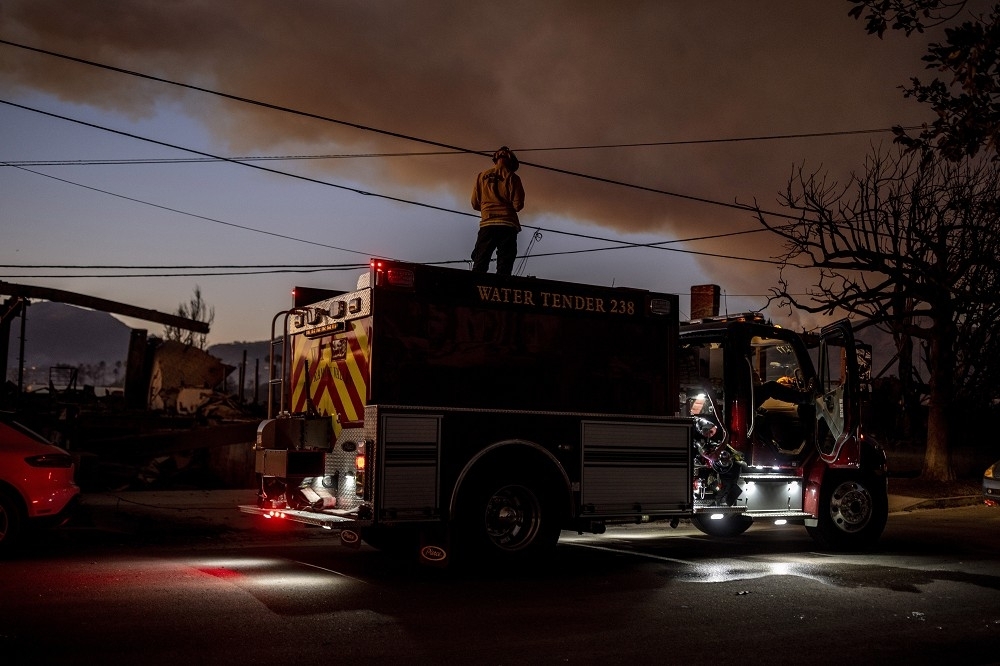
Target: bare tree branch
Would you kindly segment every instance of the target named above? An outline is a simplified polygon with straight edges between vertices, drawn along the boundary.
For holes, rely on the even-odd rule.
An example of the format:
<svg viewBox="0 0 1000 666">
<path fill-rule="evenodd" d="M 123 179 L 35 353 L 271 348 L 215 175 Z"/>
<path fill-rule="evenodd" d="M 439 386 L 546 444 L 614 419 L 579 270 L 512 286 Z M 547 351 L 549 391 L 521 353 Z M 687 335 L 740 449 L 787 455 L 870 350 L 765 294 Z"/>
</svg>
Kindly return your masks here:
<svg viewBox="0 0 1000 666">
<path fill-rule="evenodd" d="M 910 366 L 912 339 L 921 340 L 932 414 L 939 420 L 928 426 L 942 440 L 933 444 L 947 449 L 947 422 L 949 406 L 957 397 L 981 403 L 996 396 L 1000 367 L 998 332 L 1000 307 L 1000 163 L 988 159 L 952 161 L 942 158 L 925 159 L 912 152 L 873 150 L 861 172 L 854 173 L 843 185 L 830 180 L 826 174 L 795 168 L 779 201 L 798 216 L 796 222 L 775 224 L 763 210 L 756 208 L 757 220 L 783 243 L 778 286 L 771 290 L 768 303 L 807 312 L 828 315 L 843 313 L 892 335 L 900 355 L 900 380 L 910 383 L 915 370 Z M 789 287 L 801 273 L 813 285 L 802 298 Z"/>
</svg>

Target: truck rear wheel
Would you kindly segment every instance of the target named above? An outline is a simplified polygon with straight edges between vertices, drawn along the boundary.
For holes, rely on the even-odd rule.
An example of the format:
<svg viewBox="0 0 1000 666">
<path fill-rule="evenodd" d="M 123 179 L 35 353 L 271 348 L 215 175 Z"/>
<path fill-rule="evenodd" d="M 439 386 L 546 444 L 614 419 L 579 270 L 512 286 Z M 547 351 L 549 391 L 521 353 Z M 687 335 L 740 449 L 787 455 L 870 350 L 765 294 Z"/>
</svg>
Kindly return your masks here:
<svg viewBox="0 0 1000 666">
<path fill-rule="evenodd" d="M 830 473 L 821 492 L 818 522 L 816 526 L 807 528 L 811 536 L 824 547 L 833 550 L 860 550 L 873 546 L 880 536 L 886 524 L 888 512 L 888 500 L 886 484 L 884 479 L 853 474 Z"/>
<path fill-rule="evenodd" d="M 730 537 L 737 536 L 745 532 L 753 524 L 753 518 L 742 515 L 728 515 L 718 519 L 712 519 L 709 515 L 701 514 L 692 515 L 691 522 L 697 529 L 705 534 L 716 537 Z"/>
<path fill-rule="evenodd" d="M 501 474 L 488 474 L 474 482 L 469 492 L 465 493 L 455 536 L 466 549 L 487 557 L 521 560 L 534 559 L 550 552 L 557 542 L 561 528 L 550 494 L 540 480 L 530 475 Z"/>
</svg>

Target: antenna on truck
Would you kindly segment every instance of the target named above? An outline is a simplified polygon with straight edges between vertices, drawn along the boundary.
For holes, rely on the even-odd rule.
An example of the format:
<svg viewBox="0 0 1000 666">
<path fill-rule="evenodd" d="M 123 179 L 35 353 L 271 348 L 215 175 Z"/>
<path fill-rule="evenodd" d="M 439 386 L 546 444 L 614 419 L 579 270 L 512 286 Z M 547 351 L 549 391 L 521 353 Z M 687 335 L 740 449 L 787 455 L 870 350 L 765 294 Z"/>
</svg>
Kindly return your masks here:
<svg viewBox="0 0 1000 666">
<path fill-rule="evenodd" d="M 514 274 L 519 276 L 523 275 L 526 264 L 534 244 L 542 239 L 542 233 L 537 230 L 533 233 L 529 243 Z"/>
</svg>

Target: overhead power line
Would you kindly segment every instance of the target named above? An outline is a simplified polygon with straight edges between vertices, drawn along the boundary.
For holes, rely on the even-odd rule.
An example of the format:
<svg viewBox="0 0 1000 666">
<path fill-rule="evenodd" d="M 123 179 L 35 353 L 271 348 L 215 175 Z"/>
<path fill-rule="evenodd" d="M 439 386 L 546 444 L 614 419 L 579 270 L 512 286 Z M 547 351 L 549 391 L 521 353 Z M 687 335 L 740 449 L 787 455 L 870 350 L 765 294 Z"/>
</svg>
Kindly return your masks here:
<svg viewBox="0 0 1000 666">
<path fill-rule="evenodd" d="M 119 135 L 186 152 L 212 158 L 216 160 L 237 164 L 262 171 L 328 186 L 366 196 L 370 196 L 407 204 L 419 206 L 435 210 L 469 216 L 474 215 L 466 211 L 458 211 L 430 204 L 377 193 L 297 174 L 278 170 L 251 163 L 246 163 L 194 149 L 107 127 L 19 104 L 6 100 L 0 99 L 0 103 L 30 111 Z"/>
<path fill-rule="evenodd" d="M 178 274 L 172 273 L 138 274 L 124 275 L 120 277 L 184 277 L 199 276 L 268 274 L 278 272 L 295 273 L 325 271 L 349 271 L 366 270 L 370 265 L 366 262 L 355 264 L 242 264 L 220 265 L 179 265 L 157 264 L 138 265 L 58 264 L 0 264 L 0 269 L 62 269 L 85 270 L 141 270 L 152 271 L 236 269 L 245 269 L 241 272 L 223 273 L 190 273 Z M 0 275 L 0 278 L 18 278 L 31 277 L 58 278 L 107 277 L 103 275 L 34 275 L 28 276 L 20 275 Z M 729 297 L 764 297 L 768 294 L 735 294 L 726 292 Z M 438 264 L 453 262 L 430 262 Z"/>
<path fill-rule="evenodd" d="M 231 227 L 279 238 L 308 244 L 365 256 L 373 256 L 369 253 L 299 238 L 293 236 L 224 221 L 143 200 L 61 178 L 23 167 L 15 167 L 24 171 L 40 176 L 114 197 L 171 212 Z"/>
<path fill-rule="evenodd" d="M 709 139 L 672 140 L 666 141 L 606 144 L 594 144 L 574 146 L 529 148 L 515 148 L 519 152 L 562 151 L 646 147 L 654 147 L 727 143 L 783 140 L 886 133 L 893 133 L 893 128 L 873 128 L 869 129 L 780 134 L 740 137 L 728 137 Z M 910 126 L 902 128 L 909 130 L 921 128 L 918 126 Z"/>
<path fill-rule="evenodd" d="M 248 163 L 248 167 L 275 174 L 282 175 L 357 193 L 403 203 L 408 203 L 468 217 L 478 217 L 477 214 L 371 192 L 326 181 Z M 231 160 L 193 149 L 183 147 L 116 129 L 103 127 L 92 123 L 29 107 L 0 99 L 1 103 L 90 127 L 163 146 L 204 156 L 213 157 L 225 161 Z M 636 243 L 586 234 L 577 233 L 528 225 L 522 225 L 527 228 L 532 228 L 547 232 L 598 241 L 617 243 L 624 247 L 646 247 L 679 252 L 685 252 L 677 248 L 666 248 L 662 245 L 682 242 L 678 240 L 647 243 Z M 155 204 L 148 204 L 156 207 L 225 225 L 308 243 L 312 242 L 214 219 Z M 22 167 L 15 167 L 31 173 L 113 196 L 141 203 L 148 203 L 131 197 L 84 185 Z M 756 262 L 777 263 L 770 260 L 760 260 L 705 253 L 699 253 L 705 256 L 716 256 L 720 258 L 730 258 Z M 723 234 L 729 236 L 763 232 L 764 228 Z M 358 251 L 315 243 L 336 249 L 359 254 L 368 254 Z M 703 240 L 710 237 L 700 237 Z"/>
<path fill-rule="evenodd" d="M 226 99 L 298 116 L 331 123 L 355 129 L 432 146 L 462 153 L 489 156 L 491 152 L 473 149 L 344 120 L 266 102 L 190 84 L 176 81 L 40 48 L 0 39 L 2 44 L 102 69 L 220 97 Z M 677 198 L 694 202 L 703 203 L 752 213 L 757 211 L 754 207 L 743 204 L 731 203 L 693 195 L 689 195 L 656 188 L 537 163 L 521 161 L 521 165 L 589 180 Z M 252 164 L 217 156 L 211 156 L 200 151 L 188 150 L 192 153 L 258 168 L 264 168 Z M 766 212 L 773 217 L 793 219 L 799 218 L 782 213 Z M 344 187 L 359 193 L 371 195 L 362 191 Z M 435 208 L 439 208 L 426 204 L 415 204 Z"/>
<path fill-rule="evenodd" d="M 214 277 L 252 275 L 266 275 L 296 273 L 314 273 L 331 271 L 350 270 L 345 268 L 287 269 L 287 268 L 270 270 L 234 270 L 218 272 L 162 272 L 126 273 L 111 275 L 103 273 L 87 274 L 36 274 L 26 275 L 22 274 L 0 275 L 0 278 L 11 279 L 21 279 L 25 278 L 40 279 L 68 279 L 91 278 L 137 278 L 190 277 Z M 368 264 L 364 264 L 359 267 L 364 268 Z"/>
<path fill-rule="evenodd" d="M 427 154 L 462 153 L 488 155 L 489 151 L 475 150 L 311 113 L 150 75 L 5 40 L 0 40 L 3 44 L 116 72 L 214 95 L 228 99 L 279 111 L 447 149 L 447 153 L 422 153 Z M 467 216 L 472 214 L 429 204 L 366 191 L 356 188 L 262 167 L 250 162 L 277 159 L 321 159 L 325 156 L 295 156 L 232 158 L 218 156 L 47 112 L 6 101 L 0 101 L 9 105 L 137 139 L 199 155 L 199 161 L 215 161 L 236 163 L 269 172 L 330 186 L 360 194 Z M 761 212 L 771 216 L 799 221 L 800 217 L 778 212 L 762 211 L 745 204 L 731 203 L 645 186 L 541 164 L 521 161 L 527 166 L 595 181 L 753 213 Z M 539 148 L 519 148 L 525 152 L 536 150 L 570 150 L 661 145 L 677 145 L 685 143 L 710 143 L 850 134 L 871 133 L 887 130 L 872 129 L 840 132 L 828 132 L 799 135 L 776 135 L 769 137 L 743 137 L 689 141 L 656 142 Z M 551 229 L 542 229 L 549 232 L 615 243 L 615 247 L 575 251 L 569 253 L 601 251 L 625 247 L 647 247 L 715 257 L 777 264 L 781 262 L 666 248 L 662 245 L 683 241 L 663 241 L 651 243 L 635 243 Z M 734 235 L 764 232 L 763 228 L 724 235 Z M 262 233 L 278 236 L 283 235 L 241 227 Z M 350 252 L 364 253 L 344 248 L 333 248 Z M 223 224 L 231 224 L 216 220 L 210 220 Z M 123 196 L 106 191 L 113 196 Z M 699 239 L 713 238 L 707 235 Z"/>
<path fill-rule="evenodd" d="M 230 162 L 287 161 L 329 160 L 359 158 L 414 157 L 437 155 L 452 155 L 461 154 L 454 151 L 423 151 L 419 152 L 393 153 L 366 153 L 344 154 L 308 155 L 244 156 L 237 156 L 221 158 L 138 158 L 104 159 L 52 160 L 12 160 L 5 162 L 12 166 L 87 166 L 161 164 L 180 164 Z"/>
<path fill-rule="evenodd" d="M 734 256 L 664 247 L 671 244 L 722 238 L 761 232 L 766 229 L 757 229 L 646 243 L 635 243 L 593 235 L 546 228 L 524 224 L 523 227 L 551 233 L 591 240 L 616 243 L 616 246 L 539 254 L 534 256 L 554 256 L 643 247 L 709 257 L 739 260 L 755 263 L 767 263 L 779 265 L 779 261 Z M 370 257 L 379 254 L 345 248 L 224 221 L 143 200 L 61 178 L 23 167 L 14 167 L 29 173 L 111 196 L 203 220 L 239 229 Z M 466 259 L 436 262 L 427 262 L 434 264 L 445 264 L 466 263 Z M 456 214 L 472 216 L 472 213 L 441 208 Z M 313 179 L 306 179 L 314 182 L 339 187 L 338 185 Z M 266 169 L 275 173 L 298 177 L 293 174 Z M 1 99 L 0 103 L 12 104 Z M 47 112 L 39 111 L 39 113 L 54 115 Z M 121 133 L 116 130 L 106 129 L 112 132 Z M 75 122 L 83 122 L 70 119 L 66 119 Z M 135 137 L 146 141 L 143 137 Z M 177 147 L 181 150 L 188 149 Z"/>
<path fill-rule="evenodd" d="M 76 269 L 127 270 L 174 269 L 178 270 L 189 269 L 272 269 L 276 268 L 289 269 L 308 269 L 321 268 L 331 270 L 339 270 L 363 268 L 368 267 L 368 262 L 363 263 L 341 264 L 244 264 L 210 265 L 201 264 L 195 265 L 126 265 L 104 264 L 0 264 L 0 268 L 47 269 Z"/>
<path fill-rule="evenodd" d="M 65 54 L 6 40 L 0 39 L 0 43 L 14 47 L 102 69 L 217 96 L 235 101 L 314 119 L 337 124 L 355 129 L 407 140 L 461 152 L 489 156 L 489 152 L 473 150 L 441 142 L 424 139 L 405 134 L 290 108 L 245 97 L 151 75 Z"/>
<path fill-rule="evenodd" d="M 67 159 L 39 160 L 10 160 L 5 163 L 12 166 L 95 166 L 118 165 L 211 163 L 215 162 L 298 161 L 441 156 L 466 154 L 460 150 L 437 151 L 320 154 L 304 155 L 270 155 L 236 156 L 221 158 L 198 157 L 182 158 Z M 794 139 L 884 133 L 892 132 L 891 127 L 870 129 L 722 138 L 714 139 L 680 140 L 650 142 L 542 147 L 514 147 L 518 153 L 570 151 L 603 149 L 689 145 Z M 920 127 L 906 127 L 902 129 L 912 130 Z"/>
</svg>

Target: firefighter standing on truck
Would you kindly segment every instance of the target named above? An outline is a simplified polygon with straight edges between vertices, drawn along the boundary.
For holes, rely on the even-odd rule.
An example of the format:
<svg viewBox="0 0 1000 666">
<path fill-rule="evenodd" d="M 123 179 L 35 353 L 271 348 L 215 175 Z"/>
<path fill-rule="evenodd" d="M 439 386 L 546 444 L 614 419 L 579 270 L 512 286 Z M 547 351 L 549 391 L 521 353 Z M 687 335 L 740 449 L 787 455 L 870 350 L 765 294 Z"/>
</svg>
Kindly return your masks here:
<svg viewBox="0 0 1000 666">
<path fill-rule="evenodd" d="M 519 163 L 514 153 L 505 145 L 493 154 L 494 167 L 480 173 L 477 178 L 471 201 L 473 209 L 482 213 L 477 240 L 472 254 L 473 272 L 487 272 L 494 250 L 497 254 L 497 275 L 511 275 L 517 251 L 517 235 L 521 228 L 517 213 L 523 208 L 524 192 L 520 178 L 516 174 Z"/>
</svg>

